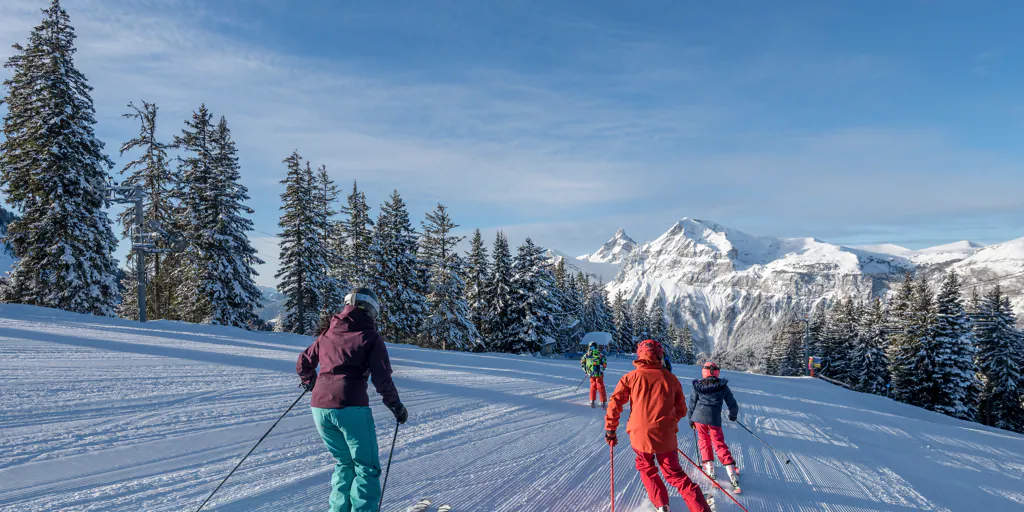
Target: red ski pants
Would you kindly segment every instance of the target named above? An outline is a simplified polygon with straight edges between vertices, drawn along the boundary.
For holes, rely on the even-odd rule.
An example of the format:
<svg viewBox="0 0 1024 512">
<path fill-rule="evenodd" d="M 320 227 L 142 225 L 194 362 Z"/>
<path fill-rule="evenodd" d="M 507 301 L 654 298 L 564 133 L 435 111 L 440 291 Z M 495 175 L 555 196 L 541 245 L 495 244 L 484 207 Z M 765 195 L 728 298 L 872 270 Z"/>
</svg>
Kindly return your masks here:
<svg viewBox="0 0 1024 512">
<path fill-rule="evenodd" d="M 601 402 L 607 402 L 607 393 L 603 377 L 590 377 L 590 387 L 589 396 L 591 401 L 594 401 L 598 392 L 600 392 Z"/>
<path fill-rule="evenodd" d="M 718 460 L 724 465 L 734 465 L 735 461 L 724 439 L 724 434 L 721 427 L 707 425 L 696 422 L 698 441 L 702 462 L 714 461 L 715 452 L 717 452 Z M 714 453 L 712 450 L 712 444 L 714 448 Z"/>
<path fill-rule="evenodd" d="M 656 508 L 666 506 L 670 503 L 666 486 L 659 474 L 658 465 L 669 484 L 677 489 L 685 501 L 690 512 L 710 512 L 711 510 L 700 487 L 689 478 L 682 469 L 676 451 L 659 454 L 651 454 L 638 451 L 634 449 L 636 456 L 636 466 L 651 501 Z"/>
</svg>

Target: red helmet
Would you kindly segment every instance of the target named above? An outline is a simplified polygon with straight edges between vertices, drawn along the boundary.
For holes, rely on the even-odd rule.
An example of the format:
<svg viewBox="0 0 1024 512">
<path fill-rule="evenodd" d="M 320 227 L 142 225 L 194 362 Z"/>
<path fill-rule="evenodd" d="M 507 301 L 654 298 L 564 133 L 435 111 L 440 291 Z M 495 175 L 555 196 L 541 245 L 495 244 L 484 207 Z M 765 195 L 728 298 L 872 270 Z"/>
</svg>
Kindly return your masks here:
<svg viewBox="0 0 1024 512">
<path fill-rule="evenodd" d="M 658 341 L 652 340 L 644 340 L 639 343 L 637 347 L 637 358 L 643 360 L 662 360 L 664 357 L 664 349 Z"/>
<path fill-rule="evenodd" d="M 709 361 L 703 364 L 702 371 L 702 378 L 719 377 L 720 369 L 718 365 L 713 362 Z"/>
</svg>

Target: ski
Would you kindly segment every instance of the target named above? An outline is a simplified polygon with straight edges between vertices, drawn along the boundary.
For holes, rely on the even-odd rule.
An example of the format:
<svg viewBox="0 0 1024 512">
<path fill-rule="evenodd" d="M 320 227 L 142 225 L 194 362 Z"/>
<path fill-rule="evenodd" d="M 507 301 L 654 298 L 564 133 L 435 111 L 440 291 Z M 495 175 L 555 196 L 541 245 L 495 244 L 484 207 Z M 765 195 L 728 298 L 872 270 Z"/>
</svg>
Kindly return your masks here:
<svg viewBox="0 0 1024 512">
<path fill-rule="evenodd" d="M 437 512 L 449 512 L 452 510 L 452 506 L 447 504 L 445 504 L 438 507 Z"/>
<path fill-rule="evenodd" d="M 415 504 L 406 509 L 406 512 L 426 512 L 432 504 L 432 500 L 424 498 L 420 500 Z"/>
</svg>

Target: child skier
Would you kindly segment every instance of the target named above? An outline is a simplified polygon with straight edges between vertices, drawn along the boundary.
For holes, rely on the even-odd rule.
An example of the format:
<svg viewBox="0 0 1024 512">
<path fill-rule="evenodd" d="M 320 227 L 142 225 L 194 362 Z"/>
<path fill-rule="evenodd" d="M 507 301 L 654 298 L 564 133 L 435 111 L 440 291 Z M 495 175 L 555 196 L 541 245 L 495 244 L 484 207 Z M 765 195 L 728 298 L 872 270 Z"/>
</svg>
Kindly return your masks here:
<svg viewBox="0 0 1024 512">
<path fill-rule="evenodd" d="M 729 420 L 735 422 L 738 416 L 738 405 L 728 385 L 728 379 L 719 379 L 720 369 L 714 362 L 706 362 L 702 368 L 702 379 L 693 381 L 693 392 L 689 399 L 689 421 L 691 428 L 694 428 L 698 439 L 698 444 L 704 470 L 711 478 L 715 480 L 715 470 L 714 461 L 716 452 L 721 463 L 725 466 L 731 482 L 737 492 L 739 492 L 739 472 L 734 459 L 725 441 L 722 426 L 723 400 L 729 409 Z"/>
<path fill-rule="evenodd" d="M 589 393 L 590 401 L 590 405 L 593 409 L 596 405 L 595 399 L 598 392 L 600 393 L 601 403 L 601 407 L 604 408 L 607 402 L 607 395 L 603 375 L 604 370 L 607 366 L 607 359 L 600 351 L 596 342 L 590 342 L 588 346 L 588 350 L 582 357 L 580 362 L 583 369 L 590 378 L 590 389 Z"/>
<path fill-rule="evenodd" d="M 296 369 L 305 388 L 312 391 L 311 406 L 317 430 L 330 452 L 337 460 L 332 482 L 329 512 L 376 512 L 381 491 L 379 479 L 381 471 L 376 433 L 367 392 L 367 380 L 371 379 L 377 391 L 400 425 L 408 420 L 408 412 L 401 402 L 391 376 L 392 372 L 386 346 L 375 325 L 379 309 L 377 296 L 368 288 L 355 288 L 345 299 L 347 305 L 340 313 L 329 319 L 314 343 L 299 356 Z M 315 369 L 320 365 L 319 377 Z"/>
<path fill-rule="evenodd" d="M 611 398 L 606 415 L 606 441 L 614 447 L 617 443 L 616 431 L 623 406 L 630 402 L 631 411 L 626 430 L 636 457 L 635 462 L 649 497 L 658 512 L 668 512 L 669 500 L 666 485 L 657 472 L 659 466 L 669 484 L 677 489 L 685 501 L 690 512 L 711 512 L 711 508 L 701 490 L 684 472 L 680 466 L 677 450 L 678 422 L 686 416 L 687 409 L 680 381 L 663 367 L 664 349 L 656 340 L 645 340 L 638 345 L 635 369 L 621 378 Z"/>
</svg>

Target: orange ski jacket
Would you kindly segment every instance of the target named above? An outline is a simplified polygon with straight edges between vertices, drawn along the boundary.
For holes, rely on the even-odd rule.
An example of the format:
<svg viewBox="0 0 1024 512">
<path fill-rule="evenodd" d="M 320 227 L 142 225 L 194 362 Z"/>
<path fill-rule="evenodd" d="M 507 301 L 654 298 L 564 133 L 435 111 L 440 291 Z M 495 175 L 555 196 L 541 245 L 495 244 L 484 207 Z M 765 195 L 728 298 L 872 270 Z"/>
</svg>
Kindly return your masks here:
<svg viewBox="0 0 1024 512">
<path fill-rule="evenodd" d="M 681 384 L 677 378 L 663 367 L 660 361 L 637 360 L 633 362 L 636 369 L 626 374 L 620 379 L 610 400 L 606 414 L 606 430 L 616 430 L 623 407 L 626 403 L 630 403 L 630 415 L 626 428 L 632 448 L 643 453 L 658 454 L 677 451 L 678 422 L 687 416 L 687 407 Z"/>
</svg>

